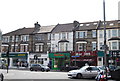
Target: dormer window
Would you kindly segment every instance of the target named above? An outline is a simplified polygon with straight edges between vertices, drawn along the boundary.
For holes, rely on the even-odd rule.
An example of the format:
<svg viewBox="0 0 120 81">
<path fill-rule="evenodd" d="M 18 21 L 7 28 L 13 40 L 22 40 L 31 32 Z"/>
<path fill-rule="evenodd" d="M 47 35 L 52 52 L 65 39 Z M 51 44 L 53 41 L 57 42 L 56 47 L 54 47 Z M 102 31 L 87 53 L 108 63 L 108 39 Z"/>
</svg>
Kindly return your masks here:
<svg viewBox="0 0 120 81">
<path fill-rule="evenodd" d="M 86 26 L 89 26 L 91 24 L 86 24 Z"/>
</svg>

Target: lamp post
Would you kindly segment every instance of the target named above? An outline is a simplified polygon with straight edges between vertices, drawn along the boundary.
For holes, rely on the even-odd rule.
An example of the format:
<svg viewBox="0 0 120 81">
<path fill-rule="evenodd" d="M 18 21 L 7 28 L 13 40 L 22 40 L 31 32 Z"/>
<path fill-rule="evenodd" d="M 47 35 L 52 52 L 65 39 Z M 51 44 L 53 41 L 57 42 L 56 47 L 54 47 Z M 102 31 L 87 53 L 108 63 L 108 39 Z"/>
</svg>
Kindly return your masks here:
<svg viewBox="0 0 120 81">
<path fill-rule="evenodd" d="M 7 72 L 8 74 L 9 66 L 9 55 L 10 45 L 8 45 L 8 49 L 6 54 L 7 58 Z"/>
<path fill-rule="evenodd" d="M 107 81 L 107 51 L 106 38 L 106 23 L 105 10 L 105 0 L 103 0 L 103 15 L 104 23 L 103 21 L 104 27 L 104 63 L 105 69 L 106 81 Z"/>
</svg>

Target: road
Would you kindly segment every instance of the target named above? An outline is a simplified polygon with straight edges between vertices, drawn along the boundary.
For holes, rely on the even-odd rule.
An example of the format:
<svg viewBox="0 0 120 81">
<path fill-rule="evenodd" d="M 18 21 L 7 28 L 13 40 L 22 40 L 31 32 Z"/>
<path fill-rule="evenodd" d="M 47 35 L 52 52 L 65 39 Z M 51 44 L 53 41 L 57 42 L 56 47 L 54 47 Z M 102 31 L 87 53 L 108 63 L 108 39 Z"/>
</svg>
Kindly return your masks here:
<svg viewBox="0 0 120 81">
<path fill-rule="evenodd" d="M 0 69 L 0 73 L 1 71 L 4 75 L 4 79 L 6 79 L 3 81 L 17 81 L 15 80 L 20 81 L 38 81 L 42 80 L 40 81 L 44 80 L 48 81 L 46 80 L 51 81 L 49 80 L 54 81 L 52 80 L 59 81 L 76 81 L 74 80 L 79 81 L 77 80 L 82 81 L 96 81 L 93 79 L 69 79 L 67 76 L 67 72 L 57 72 L 49 71 L 51 72 L 46 72 L 36 71 L 38 72 L 34 71 L 22 70 L 9 70 L 7 74 L 7 71 L 3 69 Z M 114 81 L 112 80 L 111 80 L 109 81 Z"/>
</svg>

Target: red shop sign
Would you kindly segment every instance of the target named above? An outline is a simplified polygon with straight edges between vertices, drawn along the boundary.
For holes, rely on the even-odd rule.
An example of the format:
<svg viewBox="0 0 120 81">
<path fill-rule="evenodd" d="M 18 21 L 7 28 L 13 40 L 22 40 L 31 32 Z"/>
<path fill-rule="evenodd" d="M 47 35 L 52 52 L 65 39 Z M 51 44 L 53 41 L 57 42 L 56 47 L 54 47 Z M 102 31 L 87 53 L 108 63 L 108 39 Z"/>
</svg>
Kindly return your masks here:
<svg viewBox="0 0 120 81">
<path fill-rule="evenodd" d="M 95 51 L 88 51 L 84 52 L 82 51 L 80 52 L 74 52 L 73 51 L 72 56 L 97 56 L 97 52 Z"/>
</svg>

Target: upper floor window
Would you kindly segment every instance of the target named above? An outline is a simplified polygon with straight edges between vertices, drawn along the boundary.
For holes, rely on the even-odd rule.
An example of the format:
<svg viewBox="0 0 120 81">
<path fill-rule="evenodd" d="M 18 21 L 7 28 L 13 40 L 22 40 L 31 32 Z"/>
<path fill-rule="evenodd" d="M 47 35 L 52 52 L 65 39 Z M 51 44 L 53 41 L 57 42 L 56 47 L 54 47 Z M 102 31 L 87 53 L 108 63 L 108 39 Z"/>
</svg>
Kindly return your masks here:
<svg viewBox="0 0 120 81">
<path fill-rule="evenodd" d="M 48 40 L 51 40 L 51 34 L 48 34 Z"/>
<path fill-rule="evenodd" d="M 29 41 L 29 35 L 22 35 L 21 38 L 22 41 Z"/>
<path fill-rule="evenodd" d="M 112 31 L 112 37 L 117 37 L 117 30 L 115 29 L 113 30 Z"/>
<path fill-rule="evenodd" d="M 108 30 L 108 38 L 112 37 L 111 36 L 111 32 L 112 31 Z"/>
<path fill-rule="evenodd" d="M 12 36 L 12 42 L 15 42 L 15 36 Z"/>
<path fill-rule="evenodd" d="M 3 36 L 2 42 L 10 42 L 10 36 Z"/>
<path fill-rule="evenodd" d="M 80 31 L 79 34 L 79 38 L 86 38 L 87 36 L 87 32 L 85 31 Z"/>
<path fill-rule="evenodd" d="M 118 31 L 118 35 L 120 38 L 120 28 Z"/>
<path fill-rule="evenodd" d="M 62 39 L 65 40 L 66 38 L 66 33 L 62 33 Z"/>
<path fill-rule="evenodd" d="M 103 38 L 103 31 L 101 29 L 99 32 L 99 37 L 102 38 Z"/>
<path fill-rule="evenodd" d="M 76 38 L 78 38 L 78 36 L 79 32 L 76 32 Z"/>
<path fill-rule="evenodd" d="M 51 34 L 51 39 L 54 40 L 55 40 L 55 34 Z"/>
<path fill-rule="evenodd" d="M 92 37 L 96 37 L 96 30 L 92 30 Z"/>
</svg>

